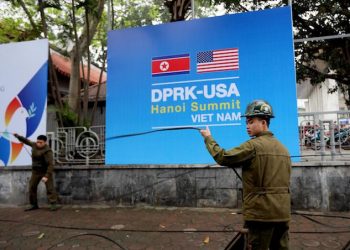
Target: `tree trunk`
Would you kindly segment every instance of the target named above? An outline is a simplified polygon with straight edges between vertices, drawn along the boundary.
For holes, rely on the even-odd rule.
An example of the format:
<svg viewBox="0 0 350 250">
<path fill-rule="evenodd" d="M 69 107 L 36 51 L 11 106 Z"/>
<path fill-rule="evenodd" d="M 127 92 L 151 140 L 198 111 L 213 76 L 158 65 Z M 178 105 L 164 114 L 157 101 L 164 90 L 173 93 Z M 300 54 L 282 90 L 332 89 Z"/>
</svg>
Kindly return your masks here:
<svg viewBox="0 0 350 250">
<path fill-rule="evenodd" d="M 69 84 L 68 104 L 71 109 L 77 112 L 78 110 L 79 99 L 80 87 L 80 75 L 79 68 L 80 64 L 79 55 L 76 50 L 75 48 L 70 54 L 71 66 L 71 72 Z"/>
<path fill-rule="evenodd" d="M 90 56 L 89 45 L 87 48 L 86 54 L 87 52 L 87 76 L 84 77 L 84 85 L 83 83 L 84 88 L 83 107 L 83 123 L 84 125 L 88 124 L 88 110 L 89 94 L 88 96 L 89 89 L 91 65 L 90 66 L 91 61 Z M 86 23 L 87 36 L 88 41 L 90 36 L 89 31 L 89 18 L 88 11 L 89 11 L 86 7 L 85 9 L 85 14 L 86 12 L 85 18 L 86 20 L 85 25 Z M 84 66 L 82 62 L 83 73 L 84 71 Z"/>
<path fill-rule="evenodd" d="M 49 64 L 49 85 L 51 92 L 52 97 L 54 101 L 56 108 L 56 118 L 57 116 L 59 126 L 63 126 L 63 122 L 61 114 L 58 110 L 62 110 L 63 107 L 59 90 L 57 76 L 54 67 L 50 51 L 50 47 L 48 50 Z M 45 38 L 47 38 L 48 34 L 47 27 L 46 19 L 44 10 L 44 6 L 42 0 L 38 1 L 41 19 L 42 27 Z"/>
<path fill-rule="evenodd" d="M 98 87 L 96 94 L 94 103 L 93 108 L 91 114 L 91 119 L 90 117 L 91 125 L 93 125 L 94 121 L 94 117 L 96 112 L 97 106 L 99 99 L 100 90 L 101 86 L 102 78 L 105 68 L 106 60 L 106 55 L 107 55 L 106 51 L 104 51 L 103 56 L 103 62 L 99 78 Z M 102 50 L 104 50 L 103 48 Z"/>
<path fill-rule="evenodd" d="M 171 15 L 171 22 L 180 21 L 185 20 L 185 17 L 187 13 L 190 9 L 191 7 L 191 1 L 189 0 L 170 0 L 172 1 L 167 1 L 165 2 L 165 6 L 168 7 L 169 11 Z"/>
<path fill-rule="evenodd" d="M 85 53 L 88 47 L 91 43 L 92 38 L 96 32 L 98 24 L 101 18 L 103 10 L 105 0 L 98 0 L 97 13 L 93 13 L 89 14 L 90 24 L 88 28 L 89 30 L 85 27 L 80 37 L 75 41 L 75 45 L 69 54 L 70 54 L 71 64 L 71 75 L 69 85 L 68 104 L 72 110 L 77 112 L 79 107 L 80 87 L 80 80 L 79 63 L 81 60 L 83 53 Z M 89 33 L 89 36 L 86 34 Z"/>
<path fill-rule="evenodd" d="M 71 67 L 71 72 L 69 86 L 68 103 L 69 107 L 79 115 L 78 108 L 79 108 L 80 86 L 80 68 L 79 70 L 81 55 L 80 57 L 79 45 L 79 41 L 77 31 L 77 29 L 75 11 L 75 2 L 76 1 L 72 0 L 72 22 L 73 26 L 74 38 L 75 45 L 70 53 Z"/>
</svg>

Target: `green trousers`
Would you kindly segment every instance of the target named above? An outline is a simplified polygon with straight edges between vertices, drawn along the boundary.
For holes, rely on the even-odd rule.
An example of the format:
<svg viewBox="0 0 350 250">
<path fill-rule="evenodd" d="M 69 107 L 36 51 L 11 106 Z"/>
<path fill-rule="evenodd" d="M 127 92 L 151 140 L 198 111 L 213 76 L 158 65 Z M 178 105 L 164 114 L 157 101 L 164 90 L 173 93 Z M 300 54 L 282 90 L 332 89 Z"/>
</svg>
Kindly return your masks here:
<svg viewBox="0 0 350 250">
<path fill-rule="evenodd" d="M 29 184 L 29 196 L 30 204 L 34 206 L 38 205 L 37 196 L 37 188 L 41 180 L 45 175 L 45 173 L 36 171 L 32 171 L 32 173 Z M 56 203 L 57 201 L 57 194 L 54 187 L 53 176 L 49 175 L 47 182 L 44 184 L 46 185 L 47 197 L 50 203 Z"/>
<path fill-rule="evenodd" d="M 289 250 L 289 237 L 288 233 L 289 229 L 289 222 L 264 222 L 250 221 L 246 221 L 245 226 L 248 230 L 248 250 Z"/>
</svg>

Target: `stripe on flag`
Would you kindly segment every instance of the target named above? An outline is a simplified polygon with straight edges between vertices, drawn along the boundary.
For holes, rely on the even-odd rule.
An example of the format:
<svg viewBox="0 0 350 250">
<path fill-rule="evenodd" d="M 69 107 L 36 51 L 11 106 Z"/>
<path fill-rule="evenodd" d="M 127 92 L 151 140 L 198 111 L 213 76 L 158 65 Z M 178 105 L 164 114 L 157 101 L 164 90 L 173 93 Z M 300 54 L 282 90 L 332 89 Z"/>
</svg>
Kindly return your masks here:
<svg viewBox="0 0 350 250">
<path fill-rule="evenodd" d="M 238 70 L 239 68 L 239 55 L 238 48 L 228 48 L 230 49 L 225 49 L 206 51 L 197 53 L 197 73 L 202 73 L 222 71 L 233 70 Z"/>
<path fill-rule="evenodd" d="M 160 76 L 176 74 L 184 74 L 189 73 L 190 69 L 190 58 L 189 54 L 183 54 L 181 55 L 175 55 L 171 56 L 159 57 L 152 58 L 152 76 Z"/>
</svg>

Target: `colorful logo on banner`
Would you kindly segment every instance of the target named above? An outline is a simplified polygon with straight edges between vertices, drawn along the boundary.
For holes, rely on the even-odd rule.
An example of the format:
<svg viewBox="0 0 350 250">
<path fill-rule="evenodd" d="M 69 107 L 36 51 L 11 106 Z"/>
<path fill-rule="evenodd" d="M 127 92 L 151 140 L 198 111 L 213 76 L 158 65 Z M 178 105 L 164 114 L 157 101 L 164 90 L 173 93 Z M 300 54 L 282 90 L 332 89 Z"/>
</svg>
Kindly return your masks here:
<svg viewBox="0 0 350 250">
<path fill-rule="evenodd" d="M 48 44 L 46 39 L 40 41 L 19 43 L 15 44 L 9 44 L 0 46 L 0 54 L 4 55 L 13 52 L 12 57 L 27 55 L 33 52 L 37 58 L 32 61 L 24 59 L 16 65 L 9 63 L 8 57 L 1 57 L 6 59 L 2 63 L 0 59 L 0 71 L 7 71 L 0 73 L 7 75 L 3 82 L 5 83 L 3 92 L 8 94 L 0 93 L 2 96 L 0 102 L 4 109 L 0 112 L 1 118 L 0 131 L 1 129 L 0 140 L 0 164 L 7 166 L 16 163 L 16 165 L 26 165 L 30 163 L 26 154 L 19 162 L 15 162 L 23 151 L 23 144 L 18 141 L 12 134 L 17 133 L 25 137 L 30 138 L 36 133 L 45 133 L 45 127 L 42 120 L 46 118 L 45 112 L 46 108 L 47 62 L 47 46 L 41 47 Z M 37 46 L 41 46 L 39 50 L 44 50 L 41 54 L 37 54 Z M 17 77 L 10 73 L 17 74 L 23 73 L 23 77 Z M 25 81 L 24 78 L 32 76 L 29 80 Z M 19 50 L 23 53 L 18 54 Z"/>
<path fill-rule="evenodd" d="M 203 140 L 198 131 L 183 128 L 203 128 L 209 125 L 215 138 L 225 148 L 236 146 L 249 139 L 245 127 L 245 122 L 241 116 L 247 104 L 256 99 L 266 99 L 273 107 L 277 118 L 271 122 L 271 129 L 276 135 L 289 149 L 292 154 L 298 154 L 298 136 L 293 43 L 291 17 L 291 11 L 289 7 L 277 9 L 160 25 L 141 28 L 112 31 L 108 34 L 109 64 L 107 94 L 106 138 L 120 135 L 138 133 L 155 130 L 168 130 L 145 135 L 106 141 L 106 163 L 111 164 L 183 164 L 208 163 L 213 161 L 204 147 Z M 209 28 L 215 31 L 215 36 L 207 36 Z M 187 38 L 179 42 L 179 37 Z"/>
</svg>

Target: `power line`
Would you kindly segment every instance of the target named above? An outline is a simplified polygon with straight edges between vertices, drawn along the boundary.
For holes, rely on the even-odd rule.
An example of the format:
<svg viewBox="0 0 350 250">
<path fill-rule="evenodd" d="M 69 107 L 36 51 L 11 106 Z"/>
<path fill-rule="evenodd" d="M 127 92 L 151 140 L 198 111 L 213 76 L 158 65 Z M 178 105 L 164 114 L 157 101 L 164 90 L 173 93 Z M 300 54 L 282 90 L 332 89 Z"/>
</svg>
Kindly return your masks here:
<svg viewBox="0 0 350 250">
<path fill-rule="evenodd" d="M 79 234 L 68 237 L 59 242 L 52 245 L 48 248 L 48 250 L 54 248 L 55 248 L 60 244 L 71 239 L 84 236 L 93 236 L 97 237 L 102 238 L 113 243 L 113 244 L 117 246 L 121 249 L 123 250 L 127 250 L 127 248 L 126 248 L 116 241 L 111 238 L 100 234 L 94 233 L 79 233 Z"/>
</svg>

